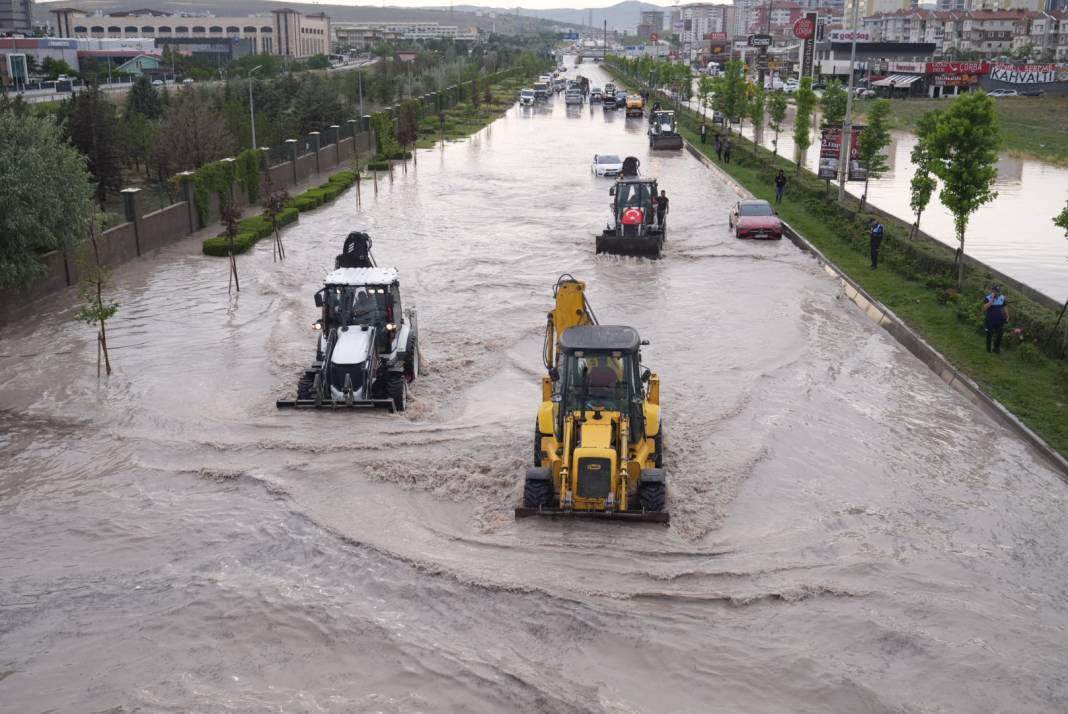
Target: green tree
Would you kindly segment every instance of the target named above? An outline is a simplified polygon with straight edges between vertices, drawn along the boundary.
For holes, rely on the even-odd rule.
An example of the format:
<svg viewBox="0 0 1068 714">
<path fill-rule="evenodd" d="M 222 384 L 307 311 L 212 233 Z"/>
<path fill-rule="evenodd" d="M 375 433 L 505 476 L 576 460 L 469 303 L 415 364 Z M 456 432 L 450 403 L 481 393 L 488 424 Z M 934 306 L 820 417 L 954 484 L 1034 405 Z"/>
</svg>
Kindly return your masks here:
<svg viewBox="0 0 1068 714">
<path fill-rule="evenodd" d="M 66 75 L 70 77 L 76 77 L 77 73 L 65 60 L 58 60 L 52 57 L 47 57 L 42 60 L 40 68 L 41 74 L 48 80 L 54 80 L 60 75 Z"/>
<path fill-rule="evenodd" d="M 152 151 L 158 137 L 159 131 L 158 123 L 151 121 L 142 114 L 134 113 L 127 116 L 122 125 L 122 136 L 127 160 L 133 163 L 134 169 L 138 170 L 143 166 L 147 178 L 149 162 L 152 156 Z"/>
<path fill-rule="evenodd" d="M 979 208 L 997 197 L 997 192 L 992 189 L 997 176 L 996 162 L 1001 141 L 999 125 L 994 101 L 982 91 L 966 93 L 957 98 L 940 115 L 928 138 L 928 148 L 932 161 L 932 170 L 942 183 L 939 199 L 954 216 L 955 229 L 959 245 L 957 260 L 957 288 L 963 290 L 965 236 L 970 216 Z"/>
<path fill-rule="evenodd" d="M 94 84 L 87 90 L 76 94 L 67 101 L 65 108 L 67 131 L 72 144 L 88 158 L 88 167 L 96 183 L 96 195 L 100 204 L 104 205 L 108 191 L 119 191 L 123 181 L 122 155 L 123 149 L 115 107 Z"/>
<path fill-rule="evenodd" d="M 321 76 L 312 74 L 303 77 L 295 102 L 298 129 L 302 133 L 322 130 L 345 119 L 345 112 L 338 95 Z"/>
<path fill-rule="evenodd" d="M 846 111 L 848 96 L 840 81 L 835 79 L 829 81 L 820 100 L 820 104 L 823 114 L 823 126 L 843 123 Z"/>
<path fill-rule="evenodd" d="M 767 95 L 763 87 L 756 87 L 748 104 L 748 114 L 753 124 L 754 139 L 753 144 L 753 153 L 755 157 L 758 142 L 762 140 L 764 126 Z"/>
<path fill-rule="evenodd" d="M 857 141 L 858 157 L 866 169 L 864 189 L 859 210 L 863 210 L 866 201 L 870 179 L 874 178 L 878 179 L 885 173 L 888 168 L 887 156 L 882 152 L 890 143 L 889 120 L 891 112 L 890 102 L 886 100 L 877 100 L 868 111 L 868 124 L 860 134 Z"/>
<path fill-rule="evenodd" d="M 812 81 L 810 77 L 806 77 L 801 80 L 800 87 L 797 93 L 797 106 L 793 136 L 796 149 L 796 174 L 800 175 L 801 166 L 805 153 L 811 144 L 812 115 L 817 99 L 815 92 L 811 89 Z"/>
<path fill-rule="evenodd" d="M 705 111 L 709 102 L 709 98 L 712 94 L 714 90 L 714 82 L 712 78 L 706 75 L 702 75 L 698 82 L 698 87 L 697 91 L 702 114 L 702 120 L 705 120 Z"/>
<path fill-rule="evenodd" d="M 111 271 L 100 263 L 98 240 L 104 216 L 93 206 L 90 218 L 90 246 L 91 254 L 83 259 L 81 268 L 82 276 L 79 283 L 79 295 L 81 305 L 74 319 L 97 328 L 97 377 L 100 378 L 101 356 L 108 376 L 112 373 L 107 343 L 106 322 L 118 311 L 118 303 L 104 299 L 104 290 L 109 286 L 111 279 Z"/>
<path fill-rule="evenodd" d="M 775 132 L 773 143 L 773 154 L 777 156 L 777 148 L 779 136 L 783 122 L 786 116 L 788 105 L 786 95 L 780 92 L 773 92 L 768 98 L 767 103 L 768 107 L 769 125 Z"/>
<path fill-rule="evenodd" d="M 722 99 L 722 110 L 725 115 L 729 132 L 731 122 L 742 117 L 744 113 L 747 101 L 746 90 L 746 82 L 744 72 L 744 64 L 739 60 L 731 60 L 727 64 L 721 83 Z"/>
<path fill-rule="evenodd" d="M 84 156 L 66 142 L 59 127 L 48 118 L 29 116 L 20 117 L 11 112 L 0 112 L 0 288 L 25 287 L 47 272 L 36 256 L 47 251 L 56 250 L 72 253 L 89 235 L 89 219 L 93 212 L 93 189 Z"/>
<path fill-rule="evenodd" d="M 1054 224 L 1065 231 L 1066 238 L 1068 238 L 1068 205 L 1053 219 Z"/>
<path fill-rule="evenodd" d="M 157 120 L 163 115 L 163 103 L 160 94 L 152 84 L 148 76 L 141 76 L 133 84 L 128 91 L 126 101 L 126 118 L 129 119 L 132 115 L 137 114 L 151 120 Z"/>
<path fill-rule="evenodd" d="M 913 176 L 910 182 L 910 206 L 916 217 L 910 233 L 913 238 L 919 230 L 921 215 L 928 205 L 936 187 L 936 182 L 932 175 L 931 157 L 928 147 L 928 137 L 938 121 L 938 110 L 934 110 L 922 116 L 918 122 L 917 133 L 918 139 L 910 154 L 911 161 L 915 168 Z"/>
<path fill-rule="evenodd" d="M 329 58 L 322 54 L 316 54 L 309 58 L 306 63 L 306 67 L 309 69 L 329 69 L 331 65 Z"/>
</svg>

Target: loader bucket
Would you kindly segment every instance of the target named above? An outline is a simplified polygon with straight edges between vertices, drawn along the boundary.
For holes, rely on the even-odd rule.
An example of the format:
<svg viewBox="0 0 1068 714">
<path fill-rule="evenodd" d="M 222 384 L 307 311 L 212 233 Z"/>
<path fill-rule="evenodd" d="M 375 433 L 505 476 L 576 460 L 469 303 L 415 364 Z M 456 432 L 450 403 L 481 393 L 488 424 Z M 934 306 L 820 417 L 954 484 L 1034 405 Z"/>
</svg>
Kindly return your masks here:
<svg viewBox="0 0 1068 714">
<path fill-rule="evenodd" d="M 669 523 L 669 513 L 665 511 L 641 511 L 637 510 L 623 511 L 589 511 L 567 510 L 560 508 L 538 508 L 516 507 L 515 512 L 515 519 L 536 516 L 555 518 L 566 518 L 639 522 Z"/>
<path fill-rule="evenodd" d="M 683 148 L 683 140 L 681 136 L 676 134 L 667 136 L 654 136 L 651 140 L 651 148 L 655 150 L 670 150 Z"/>
<path fill-rule="evenodd" d="M 659 258 L 663 240 L 662 234 L 656 234 L 641 236 L 620 236 L 614 231 L 606 231 L 596 238 L 596 252 L 601 253 Z"/>
</svg>

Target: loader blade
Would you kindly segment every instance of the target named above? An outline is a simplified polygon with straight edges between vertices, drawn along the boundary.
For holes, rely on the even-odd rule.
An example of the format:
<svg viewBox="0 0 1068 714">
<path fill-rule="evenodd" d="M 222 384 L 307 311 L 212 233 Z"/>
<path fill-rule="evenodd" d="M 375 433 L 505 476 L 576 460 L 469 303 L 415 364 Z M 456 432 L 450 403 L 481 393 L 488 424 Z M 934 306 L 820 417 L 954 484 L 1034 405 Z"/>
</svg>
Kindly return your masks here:
<svg viewBox="0 0 1068 714">
<path fill-rule="evenodd" d="M 583 519 L 600 520 L 615 520 L 619 521 L 669 523 L 670 517 L 668 511 L 596 511 L 588 510 L 580 511 L 557 508 L 538 508 L 516 507 L 514 512 L 516 519 L 535 516 Z"/>
<path fill-rule="evenodd" d="M 382 399 L 339 401 L 334 401 L 310 399 L 280 399 L 275 402 L 277 408 L 318 409 L 327 410 L 340 409 L 338 410 L 381 408 L 388 409 L 391 413 L 395 411 L 395 406 L 392 399 Z"/>
</svg>

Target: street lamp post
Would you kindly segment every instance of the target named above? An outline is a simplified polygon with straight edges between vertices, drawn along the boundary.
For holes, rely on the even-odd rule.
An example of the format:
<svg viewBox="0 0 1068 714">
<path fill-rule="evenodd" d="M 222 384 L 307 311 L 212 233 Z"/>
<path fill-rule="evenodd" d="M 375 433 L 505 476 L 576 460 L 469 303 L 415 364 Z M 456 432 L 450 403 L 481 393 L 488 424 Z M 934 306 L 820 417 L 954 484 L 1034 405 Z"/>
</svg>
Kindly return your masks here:
<svg viewBox="0 0 1068 714">
<path fill-rule="evenodd" d="M 844 200 L 846 180 L 848 176 L 848 165 L 851 152 L 852 126 L 852 111 L 854 95 L 854 79 L 858 28 L 857 27 L 859 4 L 860 0 L 852 0 L 853 4 L 852 23 L 852 36 L 847 95 L 847 106 L 841 134 L 841 142 L 839 160 L 839 177 L 838 202 Z"/>
<path fill-rule="evenodd" d="M 358 87 L 359 107 L 360 117 L 362 118 L 364 115 L 363 97 L 362 88 L 362 69 L 357 71 L 358 81 Z"/>
<path fill-rule="evenodd" d="M 263 65 L 258 65 L 250 70 L 248 74 L 249 80 L 249 96 L 250 112 L 251 128 L 252 148 L 255 149 L 257 147 L 255 121 L 252 77 L 253 73 L 262 68 Z"/>
</svg>

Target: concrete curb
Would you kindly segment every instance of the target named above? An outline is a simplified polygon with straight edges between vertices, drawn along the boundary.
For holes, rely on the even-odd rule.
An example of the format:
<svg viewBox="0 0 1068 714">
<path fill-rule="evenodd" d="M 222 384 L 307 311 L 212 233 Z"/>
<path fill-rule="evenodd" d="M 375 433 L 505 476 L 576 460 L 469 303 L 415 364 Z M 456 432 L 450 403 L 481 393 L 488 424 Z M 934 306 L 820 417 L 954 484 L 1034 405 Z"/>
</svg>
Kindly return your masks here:
<svg viewBox="0 0 1068 714">
<path fill-rule="evenodd" d="M 814 257 L 828 275 L 839 281 L 845 294 L 872 321 L 884 329 L 948 385 L 990 416 L 1025 440 L 1051 466 L 1057 470 L 1061 479 L 1068 484 L 1068 460 L 1020 420 L 1001 403 L 986 393 L 970 378 L 951 365 L 949 360 L 905 324 L 898 316 L 872 296 L 791 226 L 784 222 L 786 236 L 795 246 Z M 730 176 L 687 140 L 686 149 L 742 197 L 752 198 L 753 194 Z"/>
</svg>

